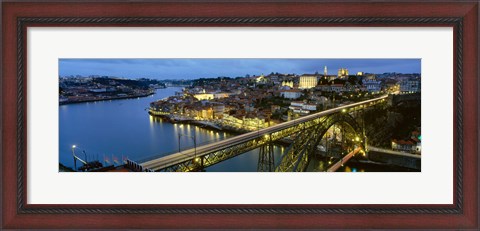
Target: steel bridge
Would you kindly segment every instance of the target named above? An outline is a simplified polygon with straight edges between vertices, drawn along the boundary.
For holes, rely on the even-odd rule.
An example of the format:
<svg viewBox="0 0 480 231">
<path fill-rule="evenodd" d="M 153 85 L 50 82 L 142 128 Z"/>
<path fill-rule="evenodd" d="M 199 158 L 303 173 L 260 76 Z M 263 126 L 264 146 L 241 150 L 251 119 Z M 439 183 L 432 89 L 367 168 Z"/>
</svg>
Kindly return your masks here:
<svg viewBox="0 0 480 231">
<path fill-rule="evenodd" d="M 380 103 L 384 102 L 388 95 L 385 95 L 380 97 L 334 108 L 275 125 L 270 127 L 247 133 L 209 144 L 186 150 L 166 156 L 152 159 L 141 163 L 137 163 L 131 160 L 127 160 L 127 166 L 134 171 L 186 172 L 191 171 L 201 171 L 205 168 L 221 162 L 257 148 L 260 148 L 258 171 L 277 171 L 282 172 L 301 171 L 305 171 L 312 152 L 317 146 L 323 136 L 332 125 L 340 123 L 347 124 L 355 133 L 360 135 L 360 127 L 351 114 Z M 274 142 L 286 137 L 295 137 L 294 141 L 291 145 L 287 153 L 282 160 L 278 167 L 273 166 L 273 142 Z"/>
</svg>

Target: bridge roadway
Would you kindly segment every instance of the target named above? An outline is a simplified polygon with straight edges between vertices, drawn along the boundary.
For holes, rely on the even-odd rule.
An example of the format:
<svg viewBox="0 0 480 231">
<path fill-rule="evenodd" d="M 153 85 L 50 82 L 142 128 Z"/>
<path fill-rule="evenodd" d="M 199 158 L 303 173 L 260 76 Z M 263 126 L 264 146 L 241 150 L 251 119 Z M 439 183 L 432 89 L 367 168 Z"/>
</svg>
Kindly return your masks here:
<svg viewBox="0 0 480 231">
<path fill-rule="evenodd" d="M 421 159 L 421 155 L 408 153 L 396 151 L 385 149 L 380 148 L 368 145 L 370 146 L 367 147 L 368 151 L 373 151 L 387 154 L 400 156 L 412 158 L 417 159 Z"/>
<path fill-rule="evenodd" d="M 327 169 L 327 172 L 334 172 L 338 170 L 344 163 L 348 162 L 354 155 L 358 153 L 361 149 L 362 148 L 358 147 L 343 157 L 337 162 L 331 166 L 331 167 Z"/>
<path fill-rule="evenodd" d="M 368 159 L 372 161 L 379 162 L 391 165 L 407 168 L 418 171 L 421 171 L 421 154 L 414 154 L 396 151 L 375 147 L 368 145 L 367 147 L 368 155 Z"/>
<path fill-rule="evenodd" d="M 328 115 L 346 110 L 360 106 L 371 104 L 386 99 L 389 95 L 384 95 L 377 98 L 367 100 L 338 107 L 330 109 L 296 119 L 255 131 L 250 132 L 213 143 L 190 149 L 141 163 L 139 163 L 144 170 L 153 171 L 158 171 L 165 168 L 183 163 L 190 160 L 201 162 L 203 158 L 198 158 L 232 146 L 250 141 L 251 140 L 264 136 L 268 137 L 268 135 L 288 128 L 303 123 Z"/>
</svg>

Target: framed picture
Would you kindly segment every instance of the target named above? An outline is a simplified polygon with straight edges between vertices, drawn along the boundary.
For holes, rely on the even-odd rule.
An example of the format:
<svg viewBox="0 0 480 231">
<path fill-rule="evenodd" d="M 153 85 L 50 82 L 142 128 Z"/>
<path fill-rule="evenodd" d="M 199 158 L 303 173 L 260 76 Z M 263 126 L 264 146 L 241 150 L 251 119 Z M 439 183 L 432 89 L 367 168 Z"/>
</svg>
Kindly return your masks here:
<svg viewBox="0 0 480 231">
<path fill-rule="evenodd" d="M 6 2 L 2 3 L 2 147 L 2 229 L 73 228 L 118 229 L 151 228 L 233 228 L 256 229 L 264 228 L 363 229 L 415 228 L 478 229 L 478 2 L 337 2 L 135 2 Z"/>
</svg>

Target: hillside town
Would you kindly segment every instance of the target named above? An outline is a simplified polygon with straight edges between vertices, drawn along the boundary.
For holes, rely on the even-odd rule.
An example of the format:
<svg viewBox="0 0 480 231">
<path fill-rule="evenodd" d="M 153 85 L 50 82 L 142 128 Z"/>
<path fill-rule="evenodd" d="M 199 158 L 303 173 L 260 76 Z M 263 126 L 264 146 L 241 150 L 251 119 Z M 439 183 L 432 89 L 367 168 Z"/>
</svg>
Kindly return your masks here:
<svg viewBox="0 0 480 231">
<path fill-rule="evenodd" d="M 154 94 L 154 89 L 160 88 L 164 88 L 165 84 L 161 83 L 157 80 L 147 79 L 143 78 L 135 80 L 115 77 L 103 76 L 91 76 L 87 77 L 79 76 L 65 76 L 59 78 L 59 104 L 65 104 L 97 101 L 118 99 L 133 98 L 146 96 Z"/>
<path fill-rule="evenodd" d="M 421 84 L 420 74 L 385 73 L 377 74 L 360 72 L 352 74 L 345 68 L 341 68 L 334 74 L 328 74 L 326 65 L 323 73 L 303 74 L 286 74 L 274 73 L 232 78 L 228 77 L 194 79 L 191 86 L 185 88 L 173 96 L 150 103 L 149 111 L 151 115 L 165 118 L 172 122 L 191 122 L 222 130 L 229 130 L 239 132 L 245 132 L 265 128 L 286 121 L 328 109 L 372 98 L 381 94 L 391 93 L 402 94 L 420 94 Z M 404 148 L 401 144 L 417 144 L 408 140 L 397 139 L 393 141 L 396 149 Z M 414 130 L 418 133 L 419 128 Z"/>
</svg>

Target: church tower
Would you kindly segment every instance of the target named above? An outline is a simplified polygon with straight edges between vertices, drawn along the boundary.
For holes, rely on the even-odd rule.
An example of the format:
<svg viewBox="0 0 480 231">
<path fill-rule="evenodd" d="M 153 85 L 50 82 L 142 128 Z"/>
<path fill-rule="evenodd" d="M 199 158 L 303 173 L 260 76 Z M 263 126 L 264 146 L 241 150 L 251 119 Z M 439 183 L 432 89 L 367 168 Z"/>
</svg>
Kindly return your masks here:
<svg viewBox="0 0 480 231">
<path fill-rule="evenodd" d="M 324 76 L 327 76 L 327 66 L 324 66 Z"/>
</svg>

